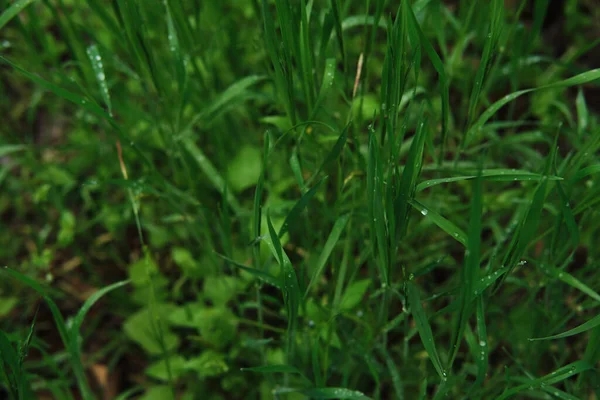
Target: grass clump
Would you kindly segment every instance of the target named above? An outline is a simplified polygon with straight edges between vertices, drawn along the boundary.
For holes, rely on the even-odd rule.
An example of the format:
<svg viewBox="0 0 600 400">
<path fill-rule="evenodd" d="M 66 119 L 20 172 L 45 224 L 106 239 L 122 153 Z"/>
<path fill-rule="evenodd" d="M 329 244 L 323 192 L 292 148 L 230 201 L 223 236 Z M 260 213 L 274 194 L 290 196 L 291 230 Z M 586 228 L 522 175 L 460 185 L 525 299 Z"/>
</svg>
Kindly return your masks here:
<svg viewBox="0 0 600 400">
<path fill-rule="evenodd" d="M 249 2 L 46 0 L 4 2 L 0 12 L 1 106 L 5 117 L 0 145 L 0 198 L 3 271 L 0 285 L 0 383 L 10 398 L 268 399 L 595 398 L 600 395 L 597 249 L 600 129 L 596 99 L 599 88 L 597 10 L 587 1 L 493 1 L 489 2 L 256 0 Z"/>
</svg>

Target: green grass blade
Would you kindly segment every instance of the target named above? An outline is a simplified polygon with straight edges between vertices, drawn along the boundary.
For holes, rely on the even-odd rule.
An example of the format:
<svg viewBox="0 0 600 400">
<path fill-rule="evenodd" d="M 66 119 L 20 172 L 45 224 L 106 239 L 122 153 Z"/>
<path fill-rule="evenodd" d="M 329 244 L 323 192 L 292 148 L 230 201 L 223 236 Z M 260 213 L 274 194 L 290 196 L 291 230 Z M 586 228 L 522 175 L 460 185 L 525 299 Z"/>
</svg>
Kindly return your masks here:
<svg viewBox="0 0 600 400">
<path fill-rule="evenodd" d="M 559 279 L 574 288 L 586 294 L 595 300 L 600 302 L 600 295 L 595 291 L 574 277 L 570 274 L 564 271 L 555 270 L 554 275 Z"/>
<path fill-rule="evenodd" d="M 508 94 L 501 99 L 495 102 L 485 110 L 479 118 L 471 127 L 467 132 L 465 136 L 465 140 L 469 140 L 472 135 L 479 131 L 490 118 L 494 115 L 505 105 L 523 95 L 541 90 L 560 88 L 582 85 L 600 79 L 600 69 L 594 69 L 564 80 L 535 88 L 521 90 Z"/>
<path fill-rule="evenodd" d="M 419 292 L 419 288 L 413 282 L 409 281 L 406 284 L 407 296 L 416 325 L 419 334 L 424 347 L 427 352 L 432 363 L 443 382 L 447 379 L 447 374 L 442 364 L 436 348 L 434 338 L 429 321 L 421 303 Z"/>
<path fill-rule="evenodd" d="M 482 56 L 474 80 L 469 102 L 467 117 L 467 127 L 469 127 L 470 123 L 474 116 L 481 92 L 484 85 L 484 80 L 489 72 L 489 64 L 495 51 L 499 37 L 501 28 L 500 23 L 502 21 L 504 6 L 503 1 L 494 0 L 490 3 L 491 11 L 491 18 L 489 32 L 486 39 Z"/>
<path fill-rule="evenodd" d="M 432 221 L 436 225 L 460 243 L 466 246 L 467 244 L 467 234 L 453 223 L 445 218 L 435 211 L 425 205 L 414 199 L 410 200 L 410 205 L 418 211 L 424 216 Z"/>
<path fill-rule="evenodd" d="M 174 62 L 179 92 L 182 97 L 186 81 L 186 72 L 185 65 L 180 45 L 177 31 L 175 23 L 173 19 L 171 9 L 167 0 L 164 0 L 164 4 L 166 13 L 166 17 L 168 32 L 168 38 L 170 51 Z"/>
<path fill-rule="evenodd" d="M 5 25 L 20 12 L 36 0 L 18 0 L 14 2 L 0 14 L 0 30 Z"/>
<path fill-rule="evenodd" d="M 90 400 L 94 398 L 88 385 L 81 359 L 78 351 L 71 345 L 78 340 L 72 337 L 69 333 L 65 320 L 61 313 L 59 308 L 56 304 L 49 296 L 41 285 L 34 280 L 14 270 L 7 268 L 1 270 L 15 279 L 32 288 L 43 297 L 51 312 L 56 324 L 60 336 L 66 349 L 69 351 L 71 366 L 75 374 L 80 392 L 84 400 Z"/>
<path fill-rule="evenodd" d="M 532 338 L 528 339 L 529 341 L 552 340 L 564 338 L 579 334 L 595 328 L 600 326 L 600 314 L 590 320 L 574 328 L 562 333 L 550 336 L 538 338 Z"/>
<path fill-rule="evenodd" d="M 421 113 L 417 126 L 417 130 L 410 149 L 402 175 L 397 197 L 394 202 L 394 212 L 396 216 L 396 227 L 398 234 L 395 239 L 400 240 L 406 234 L 408 227 L 410 206 L 409 202 L 414 196 L 417 183 L 421 170 L 424 153 L 424 147 L 426 135 L 426 121 Z"/>
<path fill-rule="evenodd" d="M 465 262 L 462 271 L 461 293 L 459 297 L 460 307 L 456 329 L 453 332 L 453 338 L 449 368 L 451 368 L 456 357 L 467 325 L 473 311 L 474 303 L 473 289 L 479 273 L 481 252 L 482 208 L 482 183 L 480 178 L 476 178 L 473 183 L 473 192 L 470 210 L 470 219 L 468 231 L 468 239 L 465 254 Z"/>
<path fill-rule="evenodd" d="M 320 165 L 318 169 L 313 175 L 314 178 L 322 171 L 331 163 L 338 159 L 342 153 L 348 138 L 348 132 L 350 124 L 347 124 L 342 131 L 339 136 L 336 142 Z"/>
<path fill-rule="evenodd" d="M 106 76 L 104 70 L 102 59 L 98 48 L 95 44 L 87 48 L 87 54 L 89 59 L 98 84 L 100 89 L 101 96 L 107 108 L 109 116 L 112 116 L 112 106 L 108 86 L 106 80 Z"/>
<path fill-rule="evenodd" d="M 518 386 L 508 390 L 498 397 L 497 400 L 503 400 L 530 389 L 531 388 L 537 388 L 546 385 L 551 385 L 577 375 L 590 369 L 592 367 L 585 361 L 577 361 L 564 366 L 551 373 L 540 378 L 530 380 L 529 382 Z"/>
<path fill-rule="evenodd" d="M 412 7 L 407 7 L 410 11 L 408 17 L 408 23 L 417 31 L 421 45 L 425 51 L 438 75 L 442 108 L 442 129 L 441 133 L 442 147 L 442 155 L 447 136 L 449 119 L 449 82 L 445 70 L 444 64 L 432 45 L 423 32 L 413 12 Z"/>
<path fill-rule="evenodd" d="M 184 140 L 183 145 L 196 162 L 201 170 L 219 193 L 224 193 L 226 185 L 225 180 L 200 148 L 191 140 Z M 232 209 L 237 215 L 241 210 L 241 208 L 238 201 L 232 192 L 228 190 L 227 195 L 227 202 Z"/>
<path fill-rule="evenodd" d="M 267 220 L 270 237 L 269 243 L 272 251 L 276 257 L 281 267 L 283 289 L 282 291 L 288 314 L 288 337 L 287 350 L 288 358 L 293 359 L 295 334 L 297 325 L 298 312 L 301 296 L 296 273 L 287 255 L 283 249 L 279 238 L 272 224 L 271 219 L 269 214 L 267 214 Z"/>
<path fill-rule="evenodd" d="M 18 356 L 10 341 L 4 332 L 0 329 L 0 370 L 3 372 L 2 377 L 5 382 L 2 382 L 7 385 L 13 398 L 16 399 L 20 398 L 20 383 L 22 371 L 21 370 Z"/>
<path fill-rule="evenodd" d="M 298 218 L 301 213 L 307 206 L 310 201 L 316 194 L 318 190 L 323 183 L 327 179 L 327 175 L 321 179 L 297 201 L 287 215 L 283 224 L 279 232 L 279 239 L 288 231 L 290 225 Z"/>
<path fill-rule="evenodd" d="M 260 280 L 273 286 L 281 290 L 282 286 L 280 280 L 267 272 L 257 269 L 249 267 L 245 265 L 223 255 L 219 253 L 215 253 L 216 255 L 235 266 L 241 270 L 249 273 L 254 276 Z"/>
<path fill-rule="evenodd" d="M 306 289 L 304 297 L 307 297 L 313 285 L 321 275 L 323 270 L 345 227 L 349 219 L 350 215 L 346 214 L 337 219 L 332 229 L 321 253 L 315 265 L 313 274 Z"/>
<path fill-rule="evenodd" d="M 1 60 L 10 65 L 16 70 L 41 87 L 53 93 L 58 96 L 67 100 L 81 107 L 87 111 L 99 117 L 107 119 L 109 118 L 108 114 L 99 106 L 93 102 L 90 101 L 79 95 L 63 89 L 52 83 L 36 75 L 30 73 L 14 63 L 2 56 L 0 56 L 0 60 Z"/>
<path fill-rule="evenodd" d="M 98 290 L 88 297 L 76 315 L 73 319 L 71 327 L 71 338 L 74 335 L 79 335 L 81 326 L 86 315 L 93 306 L 100 298 L 104 296 L 108 293 L 112 291 L 127 285 L 130 281 L 126 280 L 124 281 L 120 281 L 110 285 Z"/>
<path fill-rule="evenodd" d="M 541 181 L 544 175 L 522 171 L 517 171 L 502 169 L 489 169 L 487 170 L 483 170 L 481 176 L 483 180 L 504 182 L 502 181 Z M 416 190 L 418 192 L 440 184 L 476 179 L 477 175 L 463 175 L 453 177 L 433 179 L 424 181 L 418 184 Z M 556 176 L 546 176 L 547 179 L 552 181 L 557 180 L 562 180 L 563 178 Z"/>
<path fill-rule="evenodd" d="M 338 388 L 328 387 L 326 388 L 314 388 L 302 390 L 301 393 L 310 398 L 317 399 L 348 399 L 365 400 L 370 399 L 361 392 L 345 388 Z"/>
</svg>

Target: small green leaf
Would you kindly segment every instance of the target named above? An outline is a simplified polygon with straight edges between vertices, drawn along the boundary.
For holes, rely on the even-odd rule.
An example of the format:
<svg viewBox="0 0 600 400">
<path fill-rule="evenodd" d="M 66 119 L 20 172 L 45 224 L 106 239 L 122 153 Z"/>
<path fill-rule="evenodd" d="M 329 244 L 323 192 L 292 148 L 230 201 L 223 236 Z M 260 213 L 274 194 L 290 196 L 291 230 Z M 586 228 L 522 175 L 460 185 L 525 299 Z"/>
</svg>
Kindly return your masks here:
<svg viewBox="0 0 600 400">
<path fill-rule="evenodd" d="M 231 160 L 227 166 L 227 181 L 235 192 L 239 192 L 250 187 L 254 186 L 257 182 L 261 172 L 262 163 L 261 160 L 261 153 L 256 147 L 250 146 L 243 146 L 238 152 L 235 157 Z"/>
<path fill-rule="evenodd" d="M 183 357 L 178 355 L 174 355 L 169 357 L 168 364 L 167 368 L 167 360 L 162 360 L 158 361 L 150 365 L 145 371 L 146 375 L 161 381 L 168 382 L 170 378 L 175 379 L 179 378 L 185 371 L 186 361 Z M 170 368 L 170 372 L 171 376 L 169 378 L 169 372 L 168 368 Z"/>
<path fill-rule="evenodd" d="M 164 351 L 171 351 L 177 348 L 179 344 L 179 340 L 178 336 L 171 332 L 163 323 L 160 329 L 157 325 L 157 321 L 152 318 L 152 313 L 147 307 L 128 317 L 123 324 L 123 329 L 126 335 L 132 340 L 138 344 L 147 352 L 152 355 L 156 355 L 163 354 Z M 172 307 L 165 305 L 156 305 L 156 312 L 164 316 L 168 315 Z"/>
<path fill-rule="evenodd" d="M 215 377 L 224 374 L 230 370 L 223 355 L 212 350 L 208 350 L 201 353 L 200 356 L 189 359 L 185 364 L 185 369 L 196 372 L 200 378 Z"/>
<path fill-rule="evenodd" d="M 340 308 L 344 310 L 350 310 L 359 304 L 364 297 L 367 290 L 372 280 L 369 279 L 362 280 L 356 281 L 349 285 L 345 291 L 340 304 Z"/>
</svg>

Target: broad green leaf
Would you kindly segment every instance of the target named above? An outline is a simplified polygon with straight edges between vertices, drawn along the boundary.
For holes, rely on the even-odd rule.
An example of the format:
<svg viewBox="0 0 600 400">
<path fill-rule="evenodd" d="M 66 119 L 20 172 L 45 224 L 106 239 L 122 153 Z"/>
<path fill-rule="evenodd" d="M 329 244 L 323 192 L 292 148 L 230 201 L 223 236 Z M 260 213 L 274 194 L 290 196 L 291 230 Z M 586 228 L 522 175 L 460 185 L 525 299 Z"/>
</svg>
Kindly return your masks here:
<svg viewBox="0 0 600 400">
<path fill-rule="evenodd" d="M 368 288 L 371 282 L 370 278 L 353 282 L 347 287 L 342 297 L 340 304 L 340 308 L 344 310 L 350 310 L 357 306 L 363 299 Z"/>
<path fill-rule="evenodd" d="M 232 160 L 227 164 L 227 181 L 235 192 L 239 192 L 256 184 L 260 176 L 262 163 L 261 160 L 261 153 L 256 147 L 250 146 L 245 146 L 240 149 Z"/>
<path fill-rule="evenodd" d="M 168 365 L 166 360 L 161 360 L 154 363 L 145 369 L 145 374 L 149 376 L 160 381 L 168 382 L 171 379 L 176 379 L 180 377 L 185 371 L 186 360 L 182 356 L 178 355 L 169 356 Z M 170 371 L 170 377 L 169 374 L 169 369 Z"/>
<path fill-rule="evenodd" d="M 229 371 L 225 356 L 212 350 L 206 350 L 200 354 L 200 356 L 189 359 L 184 365 L 185 369 L 196 372 L 200 378 L 214 377 L 225 374 Z"/>
<path fill-rule="evenodd" d="M 159 355 L 167 351 L 175 350 L 178 346 L 180 341 L 178 336 L 169 330 L 165 323 L 160 323 L 164 319 L 159 317 L 159 321 L 153 318 L 153 314 L 148 308 L 144 308 L 128 317 L 123 324 L 123 329 L 126 335 L 132 340 L 141 346 L 145 351 L 151 355 Z M 156 305 L 155 312 L 161 316 L 166 316 L 173 307 L 165 305 Z"/>
</svg>

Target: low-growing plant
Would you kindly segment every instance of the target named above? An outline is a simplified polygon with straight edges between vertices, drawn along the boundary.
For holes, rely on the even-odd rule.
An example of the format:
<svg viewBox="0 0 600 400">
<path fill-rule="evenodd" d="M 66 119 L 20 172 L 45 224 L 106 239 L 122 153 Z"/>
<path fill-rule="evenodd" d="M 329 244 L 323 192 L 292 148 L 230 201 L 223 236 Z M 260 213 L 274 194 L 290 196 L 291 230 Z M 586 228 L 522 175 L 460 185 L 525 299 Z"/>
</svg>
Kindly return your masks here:
<svg viewBox="0 0 600 400">
<path fill-rule="evenodd" d="M 1 107 L 5 116 L 0 145 L 0 203 L 3 249 L 0 288 L 0 382 L 11 398 L 268 399 L 360 399 L 490 398 L 593 399 L 600 395 L 599 359 L 600 327 L 596 239 L 600 222 L 598 89 L 599 12 L 591 1 L 366 1 L 256 0 L 247 2 L 6 0 L 0 8 Z"/>
</svg>

